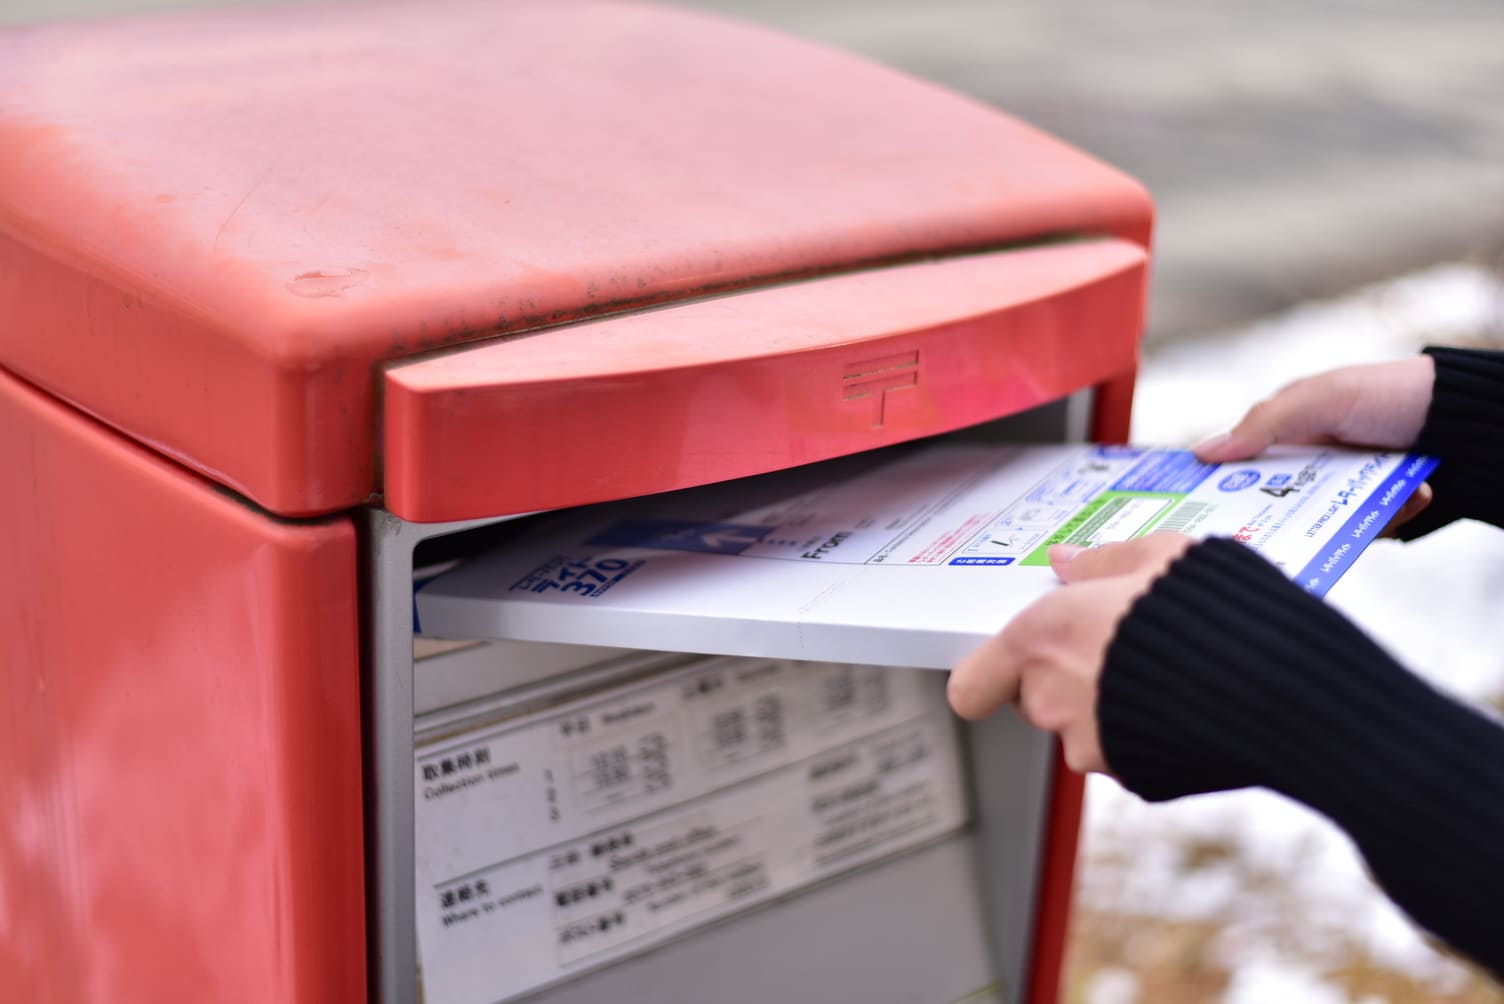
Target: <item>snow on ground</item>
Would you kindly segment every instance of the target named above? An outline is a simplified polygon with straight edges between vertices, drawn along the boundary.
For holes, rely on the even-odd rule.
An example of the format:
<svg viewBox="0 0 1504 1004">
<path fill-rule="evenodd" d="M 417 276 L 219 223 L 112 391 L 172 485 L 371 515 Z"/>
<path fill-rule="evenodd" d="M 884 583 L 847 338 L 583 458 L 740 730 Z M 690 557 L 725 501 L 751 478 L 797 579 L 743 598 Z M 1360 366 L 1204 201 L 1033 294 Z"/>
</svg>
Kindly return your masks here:
<svg viewBox="0 0 1504 1004">
<path fill-rule="evenodd" d="M 1168 343 L 1146 353 L 1135 402 L 1134 441 L 1184 444 L 1230 427 L 1252 403 L 1296 378 L 1339 366 L 1407 356 L 1426 344 L 1473 343 L 1504 330 L 1504 284 L 1486 269 L 1474 265 L 1447 265 L 1367 288 L 1343 299 L 1307 304 L 1247 327 L 1201 338 Z"/>
<path fill-rule="evenodd" d="M 1171 1004 L 1175 1002 L 1373 1004 L 1423 1001 L 1504 1003 L 1504 994 L 1435 949 L 1373 885 L 1348 839 L 1314 814 L 1264 791 L 1239 792 L 1149 807 L 1104 778 L 1091 779 L 1070 974 L 1073 1000 L 1097 1004 Z M 1305 305 L 1263 322 L 1202 340 L 1165 345 L 1146 356 L 1138 391 L 1133 441 L 1150 444 L 1185 444 L 1232 426 L 1248 406 L 1295 378 L 1335 366 L 1407 356 L 1427 343 L 1504 344 L 1504 282 L 1483 267 L 1450 264 L 1372 287 L 1336 301 Z M 1493 613 L 1504 590 L 1504 532 L 1474 524 L 1457 524 L 1413 544 L 1379 541 L 1327 597 L 1411 667 L 1446 689 L 1486 706 L 1504 709 L 1504 619 Z"/>
</svg>

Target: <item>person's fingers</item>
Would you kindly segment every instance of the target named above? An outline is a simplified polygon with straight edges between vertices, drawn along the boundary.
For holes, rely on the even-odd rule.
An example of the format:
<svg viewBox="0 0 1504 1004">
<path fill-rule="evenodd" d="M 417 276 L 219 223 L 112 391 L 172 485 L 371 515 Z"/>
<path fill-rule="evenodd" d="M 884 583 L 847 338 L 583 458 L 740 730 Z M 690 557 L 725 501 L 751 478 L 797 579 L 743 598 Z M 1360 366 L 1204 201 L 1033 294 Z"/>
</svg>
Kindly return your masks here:
<svg viewBox="0 0 1504 1004">
<path fill-rule="evenodd" d="M 1088 549 L 1073 548 L 1068 545 L 1056 545 L 1049 552 L 1052 567 L 1061 579 L 1068 583 L 1123 574 L 1160 571 L 1184 552 L 1194 542 L 1189 536 L 1173 533 L 1152 533 L 1147 536 Z"/>
<path fill-rule="evenodd" d="M 1002 706 L 1015 700 L 1018 695 L 1023 664 L 1005 629 L 990 638 L 958 663 L 953 669 L 947 682 L 947 699 L 955 713 L 964 719 L 979 720 L 988 716 Z"/>
<path fill-rule="evenodd" d="M 1073 723 L 1060 733 L 1062 751 L 1067 765 L 1072 771 L 1083 774 L 1093 772 L 1111 774 L 1111 768 L 1106 762 L 1101 746 L 1100 734 L 1093 719 L 1087 719 Z"/>
<path fill-rule="evenodd" d="M 1386 362 L 1336 369 L 1294 382 L 1250 410 L 1234 429 L 1191 447 L 1199 459 L 1210 464 L 1250 459 L 1277 443 L 1337 442 L 1357 446 L 1404 448 L 1414 443 L 1424 422 L 1434 388 L 1434 359 L 1420 355 Z"/>
<path fill-rule="evenodd" d="M 1199 443 L 1191 448 L 1199 459 L 1210 464 L 1250 459 L 1259 455 L 1276 443 L 1308 443 L 1330 438 L 1352 407 L 1353 385 L 1344 379 L 1340 370 L 1294 382 L 1253 407 L 1232 430 Z"/>
<path fill-rule="evenodd" d="M 947 696 L 952 709 L 964 719 L 982 719 L 1006 704 L 1016 702 L 1020 695 L 1022 677 L 1028 664 L 1046 658 L 1045 654 L 1081 625 L 1080 596 L 1059 589 L 1039 599 L 1013 618 L 1004 628 L 966 656 L 952 670 L 947 685 Z"/>
<path fill-rule="evenodd" d="M 1382 536 L 1393 537 L 1399 529 L 1416 517 L 1430 505 L 1434 497 L 1434 492 L 1429 483 L 1422 483 L 1385 527 Z"/>
</svg>

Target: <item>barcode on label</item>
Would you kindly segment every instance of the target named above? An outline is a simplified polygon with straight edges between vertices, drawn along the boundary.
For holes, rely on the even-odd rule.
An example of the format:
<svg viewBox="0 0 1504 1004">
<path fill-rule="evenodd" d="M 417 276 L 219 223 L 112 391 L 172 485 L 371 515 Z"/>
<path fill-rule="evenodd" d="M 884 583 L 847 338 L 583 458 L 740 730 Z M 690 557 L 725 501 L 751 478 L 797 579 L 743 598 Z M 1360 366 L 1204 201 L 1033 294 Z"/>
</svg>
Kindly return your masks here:
<svg viewBox="0 0 1504 1004">
<path fill-rule="evenodd" d="M 1174 510 L 1152 529 L 1156 532 L 1185 532 L 1198 523 L 1205 512 L 1214 507 L 1211 503 L 1186 502 Z"/>
</svg>

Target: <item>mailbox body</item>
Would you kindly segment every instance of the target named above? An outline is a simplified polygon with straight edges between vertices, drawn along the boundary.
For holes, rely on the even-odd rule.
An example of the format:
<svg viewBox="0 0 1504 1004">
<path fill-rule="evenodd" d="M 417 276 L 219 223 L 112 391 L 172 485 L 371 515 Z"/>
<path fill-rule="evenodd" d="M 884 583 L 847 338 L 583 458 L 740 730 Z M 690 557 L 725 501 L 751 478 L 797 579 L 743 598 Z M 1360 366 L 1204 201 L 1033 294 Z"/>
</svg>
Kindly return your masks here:
<svg viewBox="0 0 1504 1004">
<path fill-rule="evenodd" d="M 0 479 L 0 695 L 0 982 L 37 1001 L 410 1001 L 414 996 L 411 573 L 418 548 L 523 514 L 750 475 L 955 430 L 1085 393 L 1094 438 L 1125 436 L 1152 213 L 1143 189 L 1110 169 L 1008 117 L 854 58 L 690 11 L 583 2 L 431 5 L 203 15 L 20 29 L 0 37 Z M 1045 760 L 1036 771 L 1044 809 L 1020 823 L 978 808 L 975 828 L 1027 826 L 1038 850 L 1026 928 L 982 936 L 1025 961 L 999 997 L 1044 1002 L 1055 997 L 1079 811 L 1079 784 Z"/>
</svg>

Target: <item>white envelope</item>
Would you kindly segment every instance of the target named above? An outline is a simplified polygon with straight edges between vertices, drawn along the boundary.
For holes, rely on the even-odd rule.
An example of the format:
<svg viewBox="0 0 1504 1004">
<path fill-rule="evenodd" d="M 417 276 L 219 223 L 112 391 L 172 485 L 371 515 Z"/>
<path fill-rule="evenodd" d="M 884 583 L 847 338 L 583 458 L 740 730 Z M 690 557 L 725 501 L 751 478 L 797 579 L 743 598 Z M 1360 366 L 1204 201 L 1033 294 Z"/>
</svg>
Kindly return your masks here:
<svg viewBox="0 0 1504 1004">
<path fill-rule="evenodd" d="M 526 521 L 511 540 L 418 587 L 415 606 L 420 633 L 449 638 L 497 638 L 945 669 L 1058 583 L 1043 555 L 1052 543 L 1100 544 L 1162 530 L 1237 537 L 1318 596 L 1338 579 L 1436 465 L 1430 457 L 1317 447 L 1279 449 L 1256 461 L 1204 466 L 1186 451 L 1086 445 L 1018 446 L 942 444 L 893 450 L 770 475 L 624 502 L 571 510 Z"/>
</svg>

